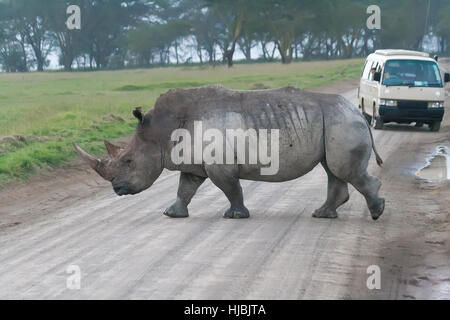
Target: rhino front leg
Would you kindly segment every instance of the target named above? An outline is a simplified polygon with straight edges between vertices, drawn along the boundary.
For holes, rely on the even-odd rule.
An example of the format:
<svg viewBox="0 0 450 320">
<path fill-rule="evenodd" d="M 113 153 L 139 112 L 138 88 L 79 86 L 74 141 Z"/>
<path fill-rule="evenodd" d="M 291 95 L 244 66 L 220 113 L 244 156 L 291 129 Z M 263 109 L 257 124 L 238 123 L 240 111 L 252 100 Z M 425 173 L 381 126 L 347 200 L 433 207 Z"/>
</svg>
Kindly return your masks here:
<svg viewBox="0 0 450 320">
<path fill-rule="evenodd" d="M 168 208 L 164 211 L 164 215 L 174 218 L 184 218 L 189 216 L 188 210 L 187 206 L 188 206 L 192 198 L 200 186 L 205 180 L 206 178 L 198 176 L 188 173 L 181 172 L 180 177 L 179 184 L 176 201 Z"/>
<path fill-rule="evenodd" d="M 250 215 L 248 209 L 244 206 L 242 190 L 238 176 L 239 170 L 237 165 L 212 165 L 204 167 L 208 175 L 208 176 L 217 187 L 222 190 L 230 202 L 231 206 L 224 214 L 224 218 L 231 218 L 236 219 L 249 218 Z"/>
</svg>

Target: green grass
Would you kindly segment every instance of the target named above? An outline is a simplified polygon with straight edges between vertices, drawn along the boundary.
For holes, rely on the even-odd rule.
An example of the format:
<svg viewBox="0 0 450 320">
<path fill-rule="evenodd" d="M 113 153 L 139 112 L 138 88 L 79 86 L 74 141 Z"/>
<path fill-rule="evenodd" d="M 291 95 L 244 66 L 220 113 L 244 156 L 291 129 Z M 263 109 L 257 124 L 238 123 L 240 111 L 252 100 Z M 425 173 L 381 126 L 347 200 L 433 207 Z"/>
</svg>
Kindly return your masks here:
<svg viewBox="0 0 450 320">
<path fill-rule="evenodd" d="M 42 168 L 57 166 L 74 157 L 75 153 L 71 145 L 71 141 L 78 141 L 87 151 L 97 154 L 104 154 L 103 139 L 111 139 L 133 134 L 136 120 L 132 118 L 131 112 L 134 107 L 141 106 L 146 110 L 151 108 L 159 95 L 172 88 L 196 87 L 209 84 L 218 84 L 235 89 L 273 88 L 291 85 L 301 88 L 310 88 L 341 80 L 358 78 L 363 65 L 363 60 L 339 60 L 323 62 L 298 62 L 287 65 L 276 63 L 237 65 L 233 68 L 221 67 L 179 67 L 117 71 L 64 73 L 58 72 L 15 74 L 0 74 L 0 137 L 15 135 L 24 135 L 28 140 L 13 145 L 9 143 L 0 143 L 0 184 L 16 178 L 25 179 Z M 118 121 L 104 117 L 110 114 L 121 117 L 124 121 Z"/>
</svg>

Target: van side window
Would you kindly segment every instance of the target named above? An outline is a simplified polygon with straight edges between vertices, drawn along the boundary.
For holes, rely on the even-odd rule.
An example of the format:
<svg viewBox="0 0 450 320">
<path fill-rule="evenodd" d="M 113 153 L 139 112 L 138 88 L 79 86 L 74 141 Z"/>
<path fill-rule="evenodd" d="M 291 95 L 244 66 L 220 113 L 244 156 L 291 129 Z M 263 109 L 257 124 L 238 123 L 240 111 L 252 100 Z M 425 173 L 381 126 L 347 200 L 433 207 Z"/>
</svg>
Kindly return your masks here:
<svg viewBox="0 0 450 320">
<path fill-rule="evenodd" d="M 370 69 L 369 72 L 368 80 L 373 81 L 373 77 L 376 70 L 377 71 L 379 64 L 378 62 L 374 61 L 372 64 Z"/>
<path fill-rule="evenodd" d="M 383 66 L 380 62 L 380 64 L 378 64 L 376 72 L 377 71 L 378 72 L 382 72 L 383 68 Z"/>
<path fill-rule="evenodd" d="M 363 71 L 362 78 L 363 79 L 368 79 L 369 77 L 369 73 L 372 65 L 372 61 L 367 60 Z"/>
</svg>

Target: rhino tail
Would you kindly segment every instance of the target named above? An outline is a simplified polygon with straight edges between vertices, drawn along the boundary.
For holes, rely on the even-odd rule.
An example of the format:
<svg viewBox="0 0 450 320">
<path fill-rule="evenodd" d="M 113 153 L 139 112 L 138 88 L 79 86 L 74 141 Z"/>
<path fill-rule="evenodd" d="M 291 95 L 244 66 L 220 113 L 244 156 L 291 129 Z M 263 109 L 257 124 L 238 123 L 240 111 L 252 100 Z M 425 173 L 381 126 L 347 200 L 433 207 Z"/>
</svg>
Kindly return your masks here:
<svg viewBox="0 0 450 320">
<path fill-rule="evenodd" d="M 371 128 L 366 118 L 362 115 L 363 118 L 368 128 L 370 135 L 372 144 L 372 148 L 374 152 L 376 159 L 377 165 L 380 167 L 384 166 L 383 165 L 383 161 L 381 157 L 377 151 L 374 140 Z"/>
</svg>

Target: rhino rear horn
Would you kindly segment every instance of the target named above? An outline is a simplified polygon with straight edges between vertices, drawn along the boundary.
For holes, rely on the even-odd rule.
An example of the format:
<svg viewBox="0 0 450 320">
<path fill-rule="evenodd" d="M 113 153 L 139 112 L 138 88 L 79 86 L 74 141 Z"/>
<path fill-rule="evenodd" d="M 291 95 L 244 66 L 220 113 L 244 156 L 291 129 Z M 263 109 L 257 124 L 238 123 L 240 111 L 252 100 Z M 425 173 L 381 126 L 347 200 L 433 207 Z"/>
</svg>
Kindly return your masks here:
<svg viewBox="0 0 450 320">
<path fill-rule="evenodd" d="M 104 143 L 109 155 L 114 158 L 120 153 L 121 149 L 121 148 L 113 144 L 106 140 L 104 140 Z"/>
</svg>

